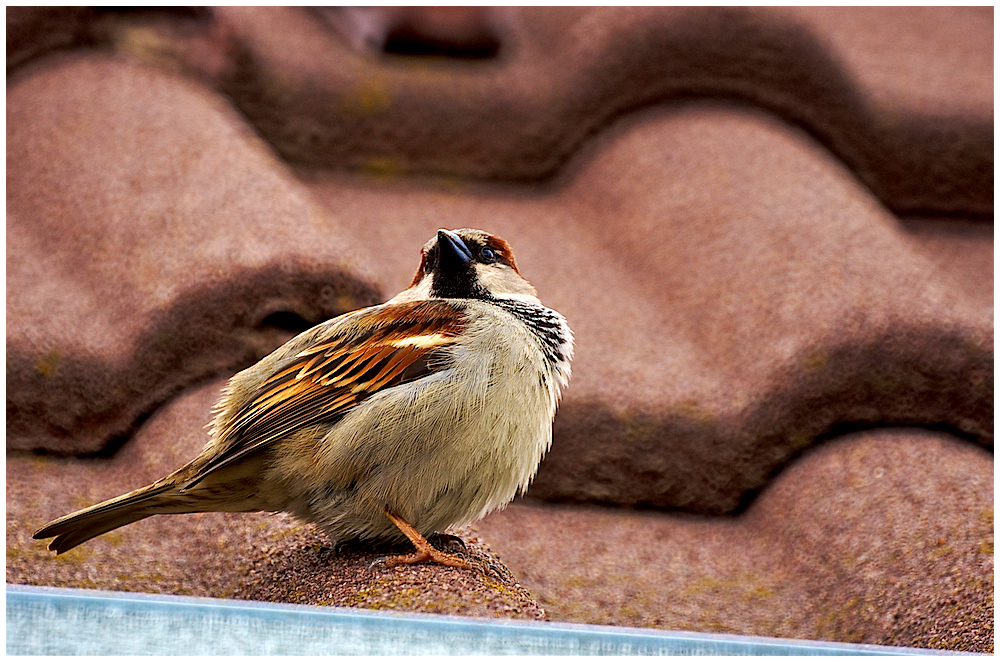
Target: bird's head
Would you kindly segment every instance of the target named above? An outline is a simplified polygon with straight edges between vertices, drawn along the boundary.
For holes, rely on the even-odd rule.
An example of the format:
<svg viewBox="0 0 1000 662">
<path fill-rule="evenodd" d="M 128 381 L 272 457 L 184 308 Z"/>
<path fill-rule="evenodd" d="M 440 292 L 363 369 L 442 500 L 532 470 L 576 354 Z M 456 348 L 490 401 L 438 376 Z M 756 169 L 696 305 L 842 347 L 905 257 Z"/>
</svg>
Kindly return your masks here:
<svg viewBox="0 0 1000 662">
<path fill-rule="evenodd" d="M 424 245 L 420 265 L 409 288 L 395 297 L 394 302 L 432 298 L 468 298 L 485 299 L 516 296 L 536 296 L 536 290 L 519 274 L 512 251 L 507 241 L 480 230 L 466 228 L 455 230 L 439 230 L 436 236 Z"/>
</svg>

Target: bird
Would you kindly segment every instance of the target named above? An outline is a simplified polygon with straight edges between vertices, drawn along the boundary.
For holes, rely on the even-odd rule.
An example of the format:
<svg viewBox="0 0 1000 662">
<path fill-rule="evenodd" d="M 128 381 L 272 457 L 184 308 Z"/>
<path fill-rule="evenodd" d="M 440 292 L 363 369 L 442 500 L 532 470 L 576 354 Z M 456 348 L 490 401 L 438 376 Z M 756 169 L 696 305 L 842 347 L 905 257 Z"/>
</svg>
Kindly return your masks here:
<svg viewBox="0 0 1000 662">
<path fill-rule="evenodd" d="M 32 534 L 35 539 L 54 538 L 47 547 L 59 554 L 111 530 L 154 515 L 205 512 L 285 512 L 316 525 L 336 543 L 412 544 L 416 551 L 384 558 L 387 567 L 424 562 L 469 569 L 464 558 L 436 549 L 426 538 L 449 527 L 464 526 L 506 505 L 527 489 L 552 441 L 552 426 L 558 402 L 570 379 L 575 338 L 564 316 L 541 303 L 534 287 L 521 275 L 508 242 L 479 229 L 439 230 L 422 248 L 419 266 L 410 286 L 384 303 L 346 313 L 309 328 L 229 380 L 212 412 L 206 446 L 191 462 L 147 486 L 56 519 Z"/>
</svg>

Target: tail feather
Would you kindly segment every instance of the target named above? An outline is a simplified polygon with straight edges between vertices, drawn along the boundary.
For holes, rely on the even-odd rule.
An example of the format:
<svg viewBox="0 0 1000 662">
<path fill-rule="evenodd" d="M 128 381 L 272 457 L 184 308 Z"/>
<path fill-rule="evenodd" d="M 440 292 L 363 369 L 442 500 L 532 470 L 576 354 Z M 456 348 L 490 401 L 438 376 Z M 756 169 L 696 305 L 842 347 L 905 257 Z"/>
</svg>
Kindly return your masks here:
<svg viewBox="0 0 1000 662">
<path fill-rule="evenodd" d="M 154 484 L 81 510 L 62 517 L 46 525 L 33 534 L 33 539 L 43 539 L 55 536 L 48 548 L 58 554 L 66 551 L 92 538 L 125 525 L 161 512 L 157 507 L 164 505 L 163 495 L 175 487 L 171 484 Z"/>
<path fill-rule="evenodd" d="M 59 518 L 46 525 L 33 534 L 34 539 L 56 538 L 49 545 L 50 550 L 61 553 L 106 532 L 153 515 L 217 511 L 236 512 L 283 509 L 285 502 L 283 492 L 259 489 L 257 481 L 262 472 L 263 460 L 259 454 L 244 459 L 238 463 L 214 470 L 196 484 L 189 484 L 189 475 L 195 465 L 190 463 L 173 473 L 147 486 Z"/>
</svg>

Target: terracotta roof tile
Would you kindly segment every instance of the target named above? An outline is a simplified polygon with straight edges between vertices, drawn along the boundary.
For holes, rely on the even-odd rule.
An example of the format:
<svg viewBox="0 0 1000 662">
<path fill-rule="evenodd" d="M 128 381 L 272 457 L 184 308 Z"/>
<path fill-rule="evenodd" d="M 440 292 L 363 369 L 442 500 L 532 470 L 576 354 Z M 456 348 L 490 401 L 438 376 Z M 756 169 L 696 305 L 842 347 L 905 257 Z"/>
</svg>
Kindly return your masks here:
<svg viewBox="0 0 1000 662">
<path fill-rule="evenodd" d="M 708 518 L 658 512 L 624 512 L 594 507 L 517 504 L 480 522 L 480 528 L 504 561 L 532 590 L 552 620 L 803 638 L 984 651 L 993 647 L 993 454 L 945 435 L 912 429 L 861 432 L 811 450 L 781 475 L 740 518 Z"/>
<path fill-rule="evenodd" d="M 292 312 L 311 324 L 377 300 L 366 261 L 231 109 L 200 87 L 140 64 L 98 56 L 67 60 L 10 86 L 8 98 L 8 272 L 12 285 L 8 299 L 8 447 L 70 452 L 97 452 L 178 389 L 265 355 L 278 339 L 265 328 L 272 312 Z"/>
<path fill-rule="evenodd" d="M 316 321 L 390 296 L 410 283 L 420 247 L 438 227 L 479 227 L 507 238 L 543 301 L 566 314 L 578 337 L 573 379 L 556 421 L 554 445 L 528 495 L 533 499 L 465 532 L 473 557 L 495 564 L 509 594 L 439 568 L 385 574 L 427 589 L 405 607 L 420 609 L 458 595 L 472 613 L 543 615 L 485 547 L 497 548 L 552 618 L 992 651 L 992 523 L 993 369 L 993 8 L 756 8 L 357 9 L 63 10 L 8 8 L 7 183 L 7 581 L 346 604 L 372 586 L 364 551 L 336 557 L 313 530 L 281 517 L 204 515 L 146 519 L 54 560 L 29 534 L 45 520 L 159 477 L 198 451 L 221 380 Z M 556 506 L 559 501 L 653 507 L 673 514 Z M 312 592 L 315 575 L 345 590 Z M 401 604 L 391 590 L 364 604 Z"/>
</svg>

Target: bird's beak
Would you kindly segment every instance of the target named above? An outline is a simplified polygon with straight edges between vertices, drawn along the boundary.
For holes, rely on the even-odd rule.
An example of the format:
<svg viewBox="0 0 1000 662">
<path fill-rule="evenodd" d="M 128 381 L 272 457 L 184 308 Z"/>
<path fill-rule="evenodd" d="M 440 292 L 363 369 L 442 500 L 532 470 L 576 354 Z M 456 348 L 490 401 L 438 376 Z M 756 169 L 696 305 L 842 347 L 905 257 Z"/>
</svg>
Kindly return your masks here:
<svg viewBox="0 0 1000 662">
<path fill-rule="evenodd" d="M 473 258 L 470 250 L 461 238 L 453 232 L 441 228 L 437 233 L 439 252 L 437 270 L 442 273 L 455 273 L 465 267 Z"/>
</svg>

